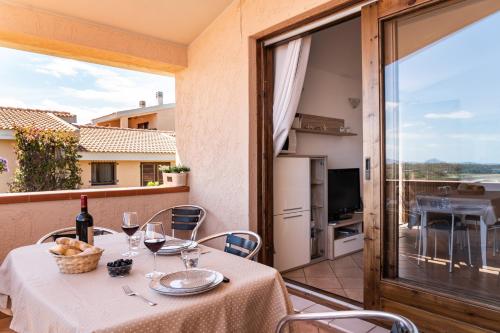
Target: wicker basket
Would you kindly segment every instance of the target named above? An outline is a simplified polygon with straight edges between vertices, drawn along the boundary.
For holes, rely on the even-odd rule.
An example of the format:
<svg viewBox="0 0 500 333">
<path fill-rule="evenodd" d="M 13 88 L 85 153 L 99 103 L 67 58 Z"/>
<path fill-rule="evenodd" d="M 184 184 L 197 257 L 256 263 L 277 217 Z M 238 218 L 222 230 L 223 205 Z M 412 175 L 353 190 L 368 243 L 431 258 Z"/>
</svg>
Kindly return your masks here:
<svg viewBox="0 0 500 333">
<path fill-rule="evenodd" d="M 99 261 L 104 250 L 98 248 L 99 252 L 84 255 L 64 256 L 51 254 L 55 259 L 61 273 L 68 274 L 77 274 L 92 271 L 96 269 Z"/>
</svg>

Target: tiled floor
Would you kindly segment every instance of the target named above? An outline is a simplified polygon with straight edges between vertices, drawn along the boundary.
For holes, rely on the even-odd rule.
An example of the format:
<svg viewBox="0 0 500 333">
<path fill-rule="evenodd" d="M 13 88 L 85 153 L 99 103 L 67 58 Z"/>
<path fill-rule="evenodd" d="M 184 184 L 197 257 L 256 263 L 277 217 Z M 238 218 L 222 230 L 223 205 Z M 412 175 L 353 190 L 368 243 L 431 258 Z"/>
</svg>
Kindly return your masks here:
<svg viewBox="0 0 500 333">
<path fill-rule="evenodd" d="M 342 296 L 350 298 L 361 303 L 363 302 L 363 252 L 361 251 L 332 261 L 327 260 L 299 269 L 283 274 L 283 276 L 288 278 L 311 286 L 320 289 Z"/>
<path fill-rule="evenodd" d="M 346 333 L 389 333 L 388 330 L 365 321 L 357 319 L 337 319 L 335 320 L 324 320 L 314 324 L 310 322 L 303 322 L 299 324 L 298 331 L 301 333 L 335 333 L 339 332 Z M 327 312 L 335 311 L 335 310 L 294 295 L 290 295 L 295 311 L 304 313 Z"/>
</svg>

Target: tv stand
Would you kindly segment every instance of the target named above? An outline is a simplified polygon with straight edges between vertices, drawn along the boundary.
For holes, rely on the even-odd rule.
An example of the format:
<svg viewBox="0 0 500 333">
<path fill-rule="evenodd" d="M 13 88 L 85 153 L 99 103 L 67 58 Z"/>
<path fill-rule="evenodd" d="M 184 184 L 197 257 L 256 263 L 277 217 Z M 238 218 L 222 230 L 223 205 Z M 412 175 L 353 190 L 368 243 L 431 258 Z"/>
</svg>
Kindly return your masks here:
<svg viewBox="0 0 500 333">
<path fill-rule="evenodd" d="M 350 219 L 332 221 L 328 223 L 327 242 L 328 242 L 327 251 L 328 259 L 333 260 L 339 257 L 353 253 L 362 250 L 364 245 L 363 222 L 363 214 L 353 214 Z"/>
</svg>

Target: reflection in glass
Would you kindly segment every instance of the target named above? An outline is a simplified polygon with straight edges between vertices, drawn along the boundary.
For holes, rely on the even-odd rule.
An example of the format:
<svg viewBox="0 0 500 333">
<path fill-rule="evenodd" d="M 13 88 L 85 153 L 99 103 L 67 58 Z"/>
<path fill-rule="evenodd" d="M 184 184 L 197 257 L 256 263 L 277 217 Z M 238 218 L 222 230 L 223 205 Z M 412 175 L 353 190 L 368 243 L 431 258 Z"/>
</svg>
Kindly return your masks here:
<svg viewBox="0 0 500 333">
<path fill-rule="evenodd" d="M 500 44 L 496 42 L 500 28 L 500 1 L 471 0 L 457 2 L 388 21 L 384 25 L 385 127 L 385 199 L 386 221 L 389 225 L 396 226 L 399 252 L 397 270 L 388 274 L 452 292 L 459 291 L 471 297 L 500 301 L 500 225 L 498 221 L 500 214 Z"/>
</svg>

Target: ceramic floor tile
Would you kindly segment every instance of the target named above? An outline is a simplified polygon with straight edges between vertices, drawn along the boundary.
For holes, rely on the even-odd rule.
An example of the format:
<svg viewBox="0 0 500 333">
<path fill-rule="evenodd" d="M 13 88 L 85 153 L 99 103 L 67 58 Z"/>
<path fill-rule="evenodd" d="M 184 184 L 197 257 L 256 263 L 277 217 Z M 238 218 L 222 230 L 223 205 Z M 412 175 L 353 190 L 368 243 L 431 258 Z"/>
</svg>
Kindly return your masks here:
<svg viewBox="0 0 500 333">
<path fill-rule="evenodd" d="M 336 277 L 341 278 L 363 278 L 363 272 L 359 267 L 353 268 L 355 267 L 346 268 L 348 267 L 339 267 L 334 269 L 334 273 Z"/>
<path fill-rule="evenodd" d="M 294 295 L 290 295 L 290 298 L 294 308 L 294 310 L 300 312 L 304 310 L 309 307 L 310 307 L 317 303 L 315 303 L 309 300 Z"/>
<path fill-rule="evenodd" d="M 346 293 L 345 293 L 344 289 L 340 288 L 338 289 L 330 289 L 328 290 L 329 292 L 340 296 L 347 297 Z"/>
<path fill-rule="evenodd" d="M 368 332 L 371 333 L 389 333 L 391 332 L 387 329 L 383 328 L 379 326 L 377 326 L 375 327 Z"/>
<path fill-rule="evenodd" d="M 363 252 L 357 252 L 351 256 L 353 260 L 359 268 L 363 269 Z"/>
<path fill-rule="evenodd" d="M 296 322 L 294 323 L 293 324 L 294 332 L 303 333 L 318 333 L 318 327 L 308 322 Z"/>
<path fill-rule="evenodd" d="M 328 261 L 324 261 L 319 263 L 308 266 L 304 268 L 304 271 L 306 278 L 311 277 L 326 277 L 332 275 L 333 275 L 333 273 L 332 269 L 329 264 Z"/>
<path fill-rule="evenodd" d="M 300 277 L 305 277 L 303 269 L 299 269 L 292 271 L 282 274 L 284 276 L 289 278 Z"/>
<path fill-rule="evenodd" d="M 332 261 L 330 261 L 330 266 L 331 264 L 332 269 L 341 268 L 357 268 L 358 266 L 350 256 L 346 256 L 346 257 L 339 258 Z"/>
<path fill-rule="evenodd" d="M 347 289 L 361 289 L 364 287 L 363 278 L 339 278 L 339 280 L 342 286 L 342 288 Z"/>
<path fill-rule="evenodd" d="M 305 284 L 307 284 L 306 278 L 302 277 L 295 277 L 293 278 L 288 278 L 291 280 Z"/>
<path fill-rule="evenodd" d="M 321 289 L 328 291 L 335 289 L 341 289 L 342 285 L 340 284 L 338 279 L 332 275 L 331 277 L 308 277 L 306 278 L 307 284 L 316 288 Z"/>
<path fill-rule="evenodd" d="M 363 303 L 363 289 L 359 288 L 354 289 L 350 289 L 346 288 L 348 289 L 343 289 L 348 298 L 354 299 L 356 301 Z"/>
<path fill-rule="evenodd" d="M 346 332 L 365 333 L 369 331 L 375 327 L 375 325 L 368 322 L 357 319 L 337 319 L 330 322 L 329 325 L 342 331 Z"/>
</svg>

